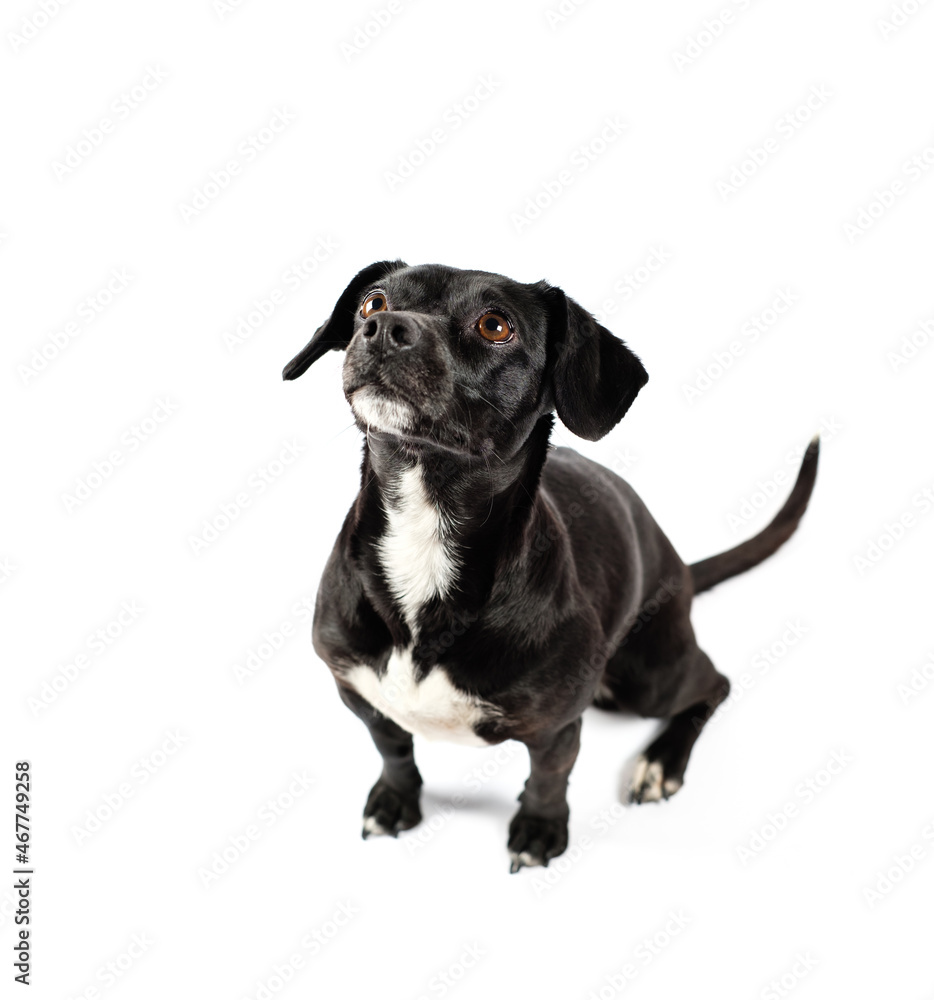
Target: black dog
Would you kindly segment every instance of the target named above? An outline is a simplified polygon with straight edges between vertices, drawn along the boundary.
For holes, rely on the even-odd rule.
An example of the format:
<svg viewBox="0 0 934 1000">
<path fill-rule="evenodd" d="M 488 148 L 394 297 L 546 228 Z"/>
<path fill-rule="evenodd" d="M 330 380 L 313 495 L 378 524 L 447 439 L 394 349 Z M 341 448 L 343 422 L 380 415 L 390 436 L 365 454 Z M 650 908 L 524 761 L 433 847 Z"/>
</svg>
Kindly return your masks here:
<svg viewBox="0 0 934 1000">
<path fill-rule="evenodd" d="M 638 357 L 560 290 L 545 283 L 521 284 L 496 274 L 432 265 L 410 267 L 400 261 L 375 263 L 356 275 L 310 342 L 283 370 L 283 379 L 295 379 L 329 349 L 346 350 L 342 388 L 365 435 L 361 489 L 336 541 L 318 592 L 313 631 L 314 649 L 333 671 L 342 701 L 367 724 L 384 766 L 365 804 L 363 834 L 396 834 L 419 823 L 421 778 L 413 757 L 413 734 L 481 745 L 516 739 L 528 747 L 532 769 L 508 832 L 512 869 L 546 863 L 567 848 L 567 781 L 579 749 L 582 712 L 592 704 L 671 720 L 637 762 L 630 793 L 636 803 L 666 798 L 680 789 L 693 743 L 730 686 L 697 645 L 688 615 L 693 595 L 759 563 L 792 535 L 807 505 L 817 469 L 818 439 L 810 443 L 791 495 L 776 517 L 758 536 L 722 554 L 686 567 L 633 490 L 619 477 L 568 448 L 548 448 L 554 410 L 572 432 L 589 440 L 599 440 L 623 417 L 648 377 Z"/>
</svg>

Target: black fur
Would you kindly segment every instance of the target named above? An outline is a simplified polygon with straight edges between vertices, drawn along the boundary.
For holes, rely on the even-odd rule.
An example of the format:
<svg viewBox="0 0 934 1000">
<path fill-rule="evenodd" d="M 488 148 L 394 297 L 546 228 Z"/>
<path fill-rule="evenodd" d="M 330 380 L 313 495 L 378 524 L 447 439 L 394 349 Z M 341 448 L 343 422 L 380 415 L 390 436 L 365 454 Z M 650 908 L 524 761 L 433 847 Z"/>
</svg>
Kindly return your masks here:
<svg viewBox="0 0 934 1000">
<path fill-rule="evenodd" d="M 294 379 L 329 348 L 347 349 L 342 385 L 348 400 L 377 399 L 382 417 L 356 420 L 366 434 L 360 490 L 326 566 L 317 599 L 313 636 L 316 651 L 332 670 L 344 701 L 367 725 L 384 761 L 383 774 L 371 792 L 363 816 L 393 835 L 418 823 L 421 779 L 414 761 L 412 735 L 367 702 L 347 681 L 347 671 L 364 664 L 381 675 L 394 648 L 412 647 L 417 678 L 443 669 L 454 686 L 497 708 L 475 730 L 488 743 L 519 739 L 530 749 L 531 772 L 508 836 L 513 868 L 547 862 L 567 847 L 566 783 L 578 751 L 582 712 L 591 704 L 672 720 L 647 752 L 647 763 L 661 767 L 644 771 L 632 790 L 633 801 L 670 795 L 680 787 L 691 749 L 706 720 L 729 691 L 729 683 L 696 645 L 689 617 L 695 579 L 635 493 L 616 475 L 570 449 L 548 446 L 554 411 L 575 434 L 596 441 L 623 417 L 648 377 L 637 356 L 558 288 L 437 265 L 409 267 L 398 261 L 373 264 L 355 277 L 308 345 L 284 370 L 283 378 Z M 450 520 L 452 543 L 462 558 L 452 587 L 422 605 L 414 621 L 406 621 L 378 554 L 391 492 L 402 471 L 417 467 L 430 502 Z M 705 587 L 749 567 L 778 547 L 797 525 L 813 484 L 813 476 L 795 495 L 794 515 L 760 533 L 761 543 L 726 564 L 708 560 L 702 564 Z M 506 317 L 514 334 L 507 343 L 491 343 L 479 334 L 476 321 L 489 310 Z M 376 288 L 385 294 L 389 308 L 364 319 L 361 304 Z M 404 406 L 405 420 L 389 415 L 391 406 Z M 806 460 L 816 467 L 816 445 Z"/>
</svg>

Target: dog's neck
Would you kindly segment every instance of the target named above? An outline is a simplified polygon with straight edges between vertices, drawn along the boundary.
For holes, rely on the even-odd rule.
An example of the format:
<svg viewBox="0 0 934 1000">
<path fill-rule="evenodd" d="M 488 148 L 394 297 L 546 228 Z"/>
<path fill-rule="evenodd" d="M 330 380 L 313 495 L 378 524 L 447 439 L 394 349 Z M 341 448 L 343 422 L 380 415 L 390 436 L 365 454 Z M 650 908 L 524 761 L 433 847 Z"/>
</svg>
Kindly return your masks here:
<svg viewBox="0 0 934 1000">
<path fill-rule="evenodd" d="M 390 605 L 401 610 L 402 622 L 386 621 L 398 642 L 414 635 L 426 609 L 434 609 L 442 620 L 453 613 L 471 614 L 487 599 L 499 564 L 521 545 L 532 518 L 541 471 L 545 461 L 553 416 L 541 417 L 518 449 L 509 455 L 469 456 L 438 448 L 406 449 L 397 439 L 369 434 L 364 451 L 361 491 L 357 501 L 354 533 L 359 562 L 377 595 L 383 616 L 391 619 Z"/>
</svg>

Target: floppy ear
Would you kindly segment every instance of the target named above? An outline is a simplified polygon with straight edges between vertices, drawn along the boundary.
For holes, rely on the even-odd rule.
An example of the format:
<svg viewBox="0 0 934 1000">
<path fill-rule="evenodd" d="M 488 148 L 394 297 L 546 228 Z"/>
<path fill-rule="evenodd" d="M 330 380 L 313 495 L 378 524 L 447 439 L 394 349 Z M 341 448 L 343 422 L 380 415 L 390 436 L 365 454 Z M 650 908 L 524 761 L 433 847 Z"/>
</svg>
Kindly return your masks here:
<svg viewBox="0 0 934 1000">
<path fill-rule="evenodd" d="M 558 288 L 548 288 L 550 306 L 549 352 L 552 358 L 552 384 L 557 414 L 564 424 L 577 436 L 594 441 L 603 437 L 620 421 L 648 379 L 648 375 L 639 359 L 625 344 Z"/>
<path fill-rule="evenodd" d="M 284 380 L 293 380 L 301 375 L 328 350 L 345 350 L 352 336 L 355 315 L 361 294 L 368 287 L 377 283 L 385 276 L 407 265 L 400 260 L 377 262 L 363 269 L 355 276 L 339 298 L 329 318 L 317 329 L 309 342 L 283 369 L 282 376 Z"/>
</svg>

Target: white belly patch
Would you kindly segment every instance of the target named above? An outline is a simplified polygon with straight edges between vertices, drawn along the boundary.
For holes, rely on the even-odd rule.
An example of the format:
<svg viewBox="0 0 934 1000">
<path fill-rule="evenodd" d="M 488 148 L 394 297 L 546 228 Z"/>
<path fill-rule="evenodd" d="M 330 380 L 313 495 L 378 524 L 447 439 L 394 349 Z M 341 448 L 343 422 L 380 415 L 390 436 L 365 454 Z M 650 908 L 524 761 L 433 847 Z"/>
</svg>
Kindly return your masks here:
<svg viewBox="0 0 934 1000">
<path fill-rule="evenodd" d="M 494 710 L 480 699 L 456 689 L 442 668 L 436 667 L 420 682 L 416 681 L 410 648 L 393 650 L 385 672 L 381 677 L 368 666 L 355 666 L 346 675 L 347 682 L 375 708 L 408 732 L 433 740 L 439 740 L 474 746 L 490 745 L 476 734 L 473 727 L 489 717 Z"/>
</svg>

